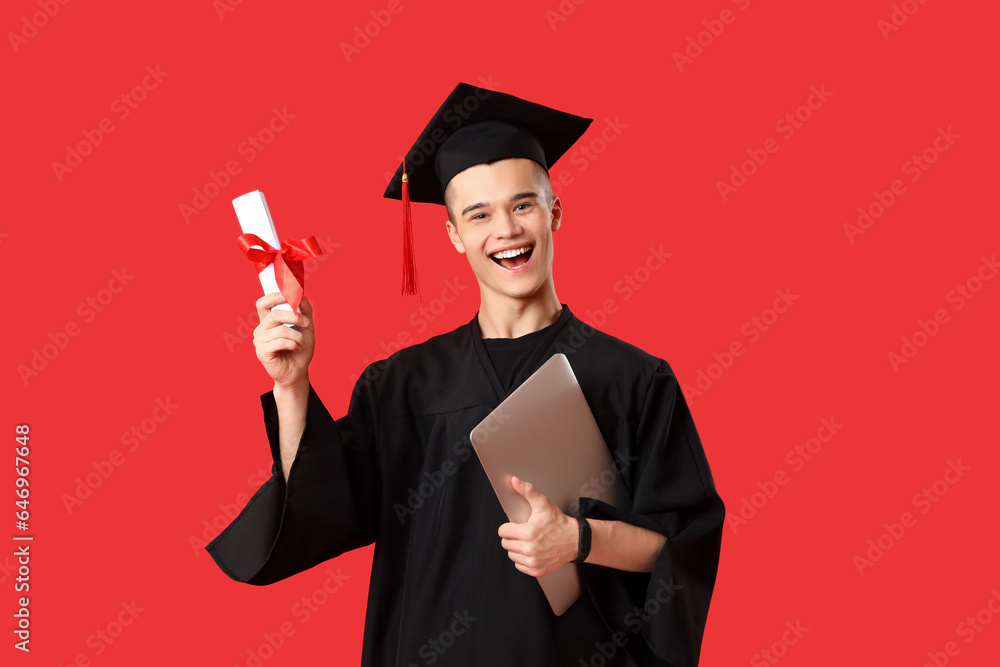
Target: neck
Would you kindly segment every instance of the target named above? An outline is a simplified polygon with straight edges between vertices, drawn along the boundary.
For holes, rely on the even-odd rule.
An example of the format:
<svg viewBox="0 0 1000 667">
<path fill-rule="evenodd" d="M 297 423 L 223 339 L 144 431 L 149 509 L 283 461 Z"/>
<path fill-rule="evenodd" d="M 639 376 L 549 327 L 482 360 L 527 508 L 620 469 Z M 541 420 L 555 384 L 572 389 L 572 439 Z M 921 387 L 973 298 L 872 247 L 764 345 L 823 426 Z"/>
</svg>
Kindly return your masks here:
<svg viewBox="0 0 1000 667">
<path fill-rule="evenodd" d="M 517 298 L 504 295 L 490 295 L 481 292 L 481 301 L 478 317 L 479 327 L 483 338 L 516 338 L 539 330 L 555 322 L 563 310 L 553 286 L 549 282 L 550 289 L 541 290 L 530 298 Z"/>
</svg>

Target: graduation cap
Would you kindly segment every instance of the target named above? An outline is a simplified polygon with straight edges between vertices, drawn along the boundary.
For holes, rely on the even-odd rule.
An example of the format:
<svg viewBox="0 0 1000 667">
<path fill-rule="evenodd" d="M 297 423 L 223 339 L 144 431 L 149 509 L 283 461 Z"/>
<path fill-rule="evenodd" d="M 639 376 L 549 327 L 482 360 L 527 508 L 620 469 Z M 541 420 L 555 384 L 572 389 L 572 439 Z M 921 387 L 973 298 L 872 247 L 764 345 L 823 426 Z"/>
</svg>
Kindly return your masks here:
<svg viewBox="0 0 1000 667">
<path fill-rule="evenodd" d="M 404 201 L 404 270 L 402 292 L 406 296 L 418 293 L 413 251 L 412 226 L 409 203 L 413 201 L 444 205 L 444 190 L 454 176 L 470 167 L 509 158 L 526 158 L 534 160 L 547 170 L 583 135 L 592 120 L 563 112 L 507 94 L 460 82 L 436 112 L 407 154 L 385 190 L 384 197 Z"/>
</svg>

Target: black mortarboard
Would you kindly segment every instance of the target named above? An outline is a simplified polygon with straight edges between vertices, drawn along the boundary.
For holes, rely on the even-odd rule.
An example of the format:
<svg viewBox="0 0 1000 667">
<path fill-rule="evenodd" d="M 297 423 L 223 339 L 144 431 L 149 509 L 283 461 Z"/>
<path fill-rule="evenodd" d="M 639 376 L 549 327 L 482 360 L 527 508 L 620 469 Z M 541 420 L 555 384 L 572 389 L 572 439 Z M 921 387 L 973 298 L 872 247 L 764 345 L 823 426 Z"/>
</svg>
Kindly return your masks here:
<svg viewBox="0 0 1000 667">
<path fill-rule="evenodd" d="M 418 290 L 413 259 L 412 230 L 408 201 L 444 204 L 444 189 L 454 176 L 472 166 L 509 158 L 529 158 L 549 169 L 583 134 L 593 120 L 556 110 L 507 94 L 460 82 L 436 112 L 407 154 L 385 190 L 384 197 L 404 200 L 404 263 L 403 294 L 415 294 Z"/>
</svg>

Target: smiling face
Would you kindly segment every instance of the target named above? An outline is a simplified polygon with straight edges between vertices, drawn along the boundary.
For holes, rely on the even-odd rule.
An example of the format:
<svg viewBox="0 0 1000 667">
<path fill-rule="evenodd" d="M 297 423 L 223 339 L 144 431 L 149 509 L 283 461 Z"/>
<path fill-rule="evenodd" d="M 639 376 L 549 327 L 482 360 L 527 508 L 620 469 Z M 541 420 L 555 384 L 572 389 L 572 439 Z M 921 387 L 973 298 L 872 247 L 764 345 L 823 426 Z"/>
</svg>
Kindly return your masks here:
<svg viewBox="0 0 1000 667">
<path fill-rule="evenodd" d="M 450 181 L 445 192 L 445 199 L 450 218 L 446 225 L 451 240 L 458 252 L 466 254 L 480 287 L 481 299 L 492 300 L 508 298 L 525 300 L 542 299 L 554 294 L 552 275 L 553 251 L 552 234 L 559 226 L 562 214 L 561 201 L 551 196 L 546 171 L 535 161 L 523 158 L 512 158 L 471 167 L 461 172 Z"/>
</svg>

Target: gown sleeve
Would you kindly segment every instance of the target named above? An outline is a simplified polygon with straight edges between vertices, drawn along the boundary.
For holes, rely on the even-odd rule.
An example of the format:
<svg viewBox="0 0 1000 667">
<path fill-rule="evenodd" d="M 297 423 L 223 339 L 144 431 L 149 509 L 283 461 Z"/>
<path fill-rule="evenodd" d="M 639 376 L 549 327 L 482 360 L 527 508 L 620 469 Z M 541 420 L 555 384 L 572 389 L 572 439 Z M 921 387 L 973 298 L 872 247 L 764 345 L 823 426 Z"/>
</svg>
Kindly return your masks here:
<svg viewBox="0 0 1000 667">
<path fill-rule="evenodd" d="M 713 481 L 707 460 L 681 389 L 667 362 L 661 362 L 651 379 L 632 441 L 626 444 L 629 465 L 621 474 L 633 496 L 631 512 L 623 512 L 606 503 L 590 498 L 580 498 L 580 513 L 588 518 L 622 521 L 658 532 L 667 539 L 651 573 L 635 573 L 589 564 L 581 565 L 582 578 L 602 617 L 613 631 L 624 633 L 629 653 L 640 666 L 696 667 L 718 567 L 725 509 Z"/>
<path fill-rule="evenodd" d="M 217 564 L 228 576 L 238 582 L 259 585 L 271 584 L 305 570 L 347 551 L 373 543 L 377 529 L 380 483 L 374 454 L 377 435 L 377 398 L 374 383 L 365 380 L 364 373 L 355 386 L 347 415 L 338 420 L 333 420 L 310 383 L 305 427 L 286 483 L 281 466 L 277 409 L 272 390 L 261 396 L 266 432 L 272 456 L 271 476 L 254 494 L 240 513 L 206 548 Z"/>
</svg>

